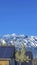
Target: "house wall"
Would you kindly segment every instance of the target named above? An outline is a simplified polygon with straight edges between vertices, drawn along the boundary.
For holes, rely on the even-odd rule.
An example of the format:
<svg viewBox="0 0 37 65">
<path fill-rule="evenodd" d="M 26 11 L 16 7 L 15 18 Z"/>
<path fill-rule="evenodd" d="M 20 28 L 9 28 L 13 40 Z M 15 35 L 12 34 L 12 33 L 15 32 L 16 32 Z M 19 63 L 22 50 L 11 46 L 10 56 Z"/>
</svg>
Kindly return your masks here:
<svg viewBox="0 0 37 65">
<path fill-rule="evenodd" d="M 14 59 L 11 59 L 10 61 L 10 65 L 15 65 L 15 63 Z"/>
<path fill-rule="evenodd" d="M 0 63 L 0 65 L 9 65 L 9 61 L 5 60 L 1 60 Z"/>
</svg>

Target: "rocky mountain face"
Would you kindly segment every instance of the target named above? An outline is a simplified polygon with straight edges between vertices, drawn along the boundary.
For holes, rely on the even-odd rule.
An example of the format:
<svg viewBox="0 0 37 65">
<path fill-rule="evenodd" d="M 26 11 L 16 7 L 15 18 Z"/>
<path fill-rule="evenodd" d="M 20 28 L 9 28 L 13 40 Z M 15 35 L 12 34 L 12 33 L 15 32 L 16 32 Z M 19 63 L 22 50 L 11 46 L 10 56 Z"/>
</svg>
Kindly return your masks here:
<svg viewBox="0 0 37 65">
<path fill-rule="evenodd" d="M 31 36 L 23 35 L 19 34 L 21 35 L 11 34 L 6 34 L 8 35 L 3 35 L 0 39 L 0 45 L 5 45 L 3 44 L 11 45 L 15 45 L 15 49 L 17 50 L 21 49 L 21 46 L 23 43 L 27 50 L 28 50 L 32 51 L 34 58 L 37 57 L 37 36 Z"/>
</svg>

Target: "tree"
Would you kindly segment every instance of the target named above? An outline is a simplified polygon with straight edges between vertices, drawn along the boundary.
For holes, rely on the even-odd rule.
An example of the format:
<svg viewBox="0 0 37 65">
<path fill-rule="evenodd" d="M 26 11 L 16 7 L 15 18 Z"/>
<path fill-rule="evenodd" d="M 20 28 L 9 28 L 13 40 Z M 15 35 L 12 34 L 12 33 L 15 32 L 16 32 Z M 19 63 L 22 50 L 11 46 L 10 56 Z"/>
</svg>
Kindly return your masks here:
<svg viewBox="0 0 37 65">
<path fill-rule="evenodd" d="M 25 45 L 20 46 L 22 47 L 21 50 L 17 51 L 16 51 L 15 55 L 16 59 L 16 61 L 20 62 L 20 64 L 21 65 L 21 62 L 25 62 L 23 61 L 27 62 L 28 60 L 28 59 L 25 54 L 26 50 L 24 46 Z"/>
</svg>

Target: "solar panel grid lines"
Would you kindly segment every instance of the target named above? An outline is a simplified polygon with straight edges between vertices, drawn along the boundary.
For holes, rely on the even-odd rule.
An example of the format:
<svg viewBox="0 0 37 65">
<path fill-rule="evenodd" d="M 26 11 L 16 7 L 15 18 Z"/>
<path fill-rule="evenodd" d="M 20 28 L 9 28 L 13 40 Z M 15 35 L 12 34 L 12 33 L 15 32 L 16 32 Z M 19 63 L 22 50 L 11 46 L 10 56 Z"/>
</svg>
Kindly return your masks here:
<svg viewBox="0 0 37 65">
<path fill-rule="evenodd" d="M 6 56 L 7 48 L 5 48 L 4 51 L 3 58 Z"/>
<path fill-rule="evenodd" d="M 12 54 L 12 57 L 14 52 L 14 47 L 10 46 L 0 46 L 0 58 L 10 58 Z"/>
</svg>

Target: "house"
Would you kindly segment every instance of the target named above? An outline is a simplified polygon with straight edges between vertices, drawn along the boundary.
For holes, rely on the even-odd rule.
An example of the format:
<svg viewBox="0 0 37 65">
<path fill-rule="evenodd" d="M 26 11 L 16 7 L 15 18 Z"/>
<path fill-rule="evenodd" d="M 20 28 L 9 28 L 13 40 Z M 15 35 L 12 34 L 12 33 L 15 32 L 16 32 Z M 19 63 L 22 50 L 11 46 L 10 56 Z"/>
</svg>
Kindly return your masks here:
<svg viewBox="0 0 37 65">
<path fill-rule="evenodd" d="M 15 47 L 13 46 L 0 46 L 0 65 L 15 65 L 14 57 L 16 56 L 14 56 L 15 52 Z"/>
<path fill-rule="evenodd" d="M 19 65 L 19 63 L 15 61 L 15 46 L 0 46 L 0 65 Z M 32 65 L 33 55 L 31 51 L 26 51 L 26 57 L 27 55 L 29 59 L 30 59 L 28 63 L 26 62 L 24 62 L 20 65 Z"/>
</svg>

